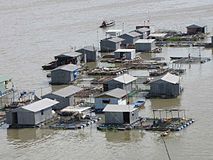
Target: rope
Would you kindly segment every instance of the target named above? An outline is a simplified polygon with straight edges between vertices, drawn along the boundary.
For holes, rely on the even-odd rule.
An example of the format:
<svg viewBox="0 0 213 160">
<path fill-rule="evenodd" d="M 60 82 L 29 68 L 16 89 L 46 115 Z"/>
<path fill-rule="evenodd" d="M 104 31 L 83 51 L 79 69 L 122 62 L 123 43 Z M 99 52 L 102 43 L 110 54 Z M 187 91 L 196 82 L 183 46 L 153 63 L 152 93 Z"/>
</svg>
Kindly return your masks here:
<svg viewBox="0 0 213 160">
<path fill-rule="evenodd" d="M 163 137 L 161 137 L 163 141 L 167 154 L 169 160 L 171 160 L 171 159 L 167 146 Z"/>
</svg>

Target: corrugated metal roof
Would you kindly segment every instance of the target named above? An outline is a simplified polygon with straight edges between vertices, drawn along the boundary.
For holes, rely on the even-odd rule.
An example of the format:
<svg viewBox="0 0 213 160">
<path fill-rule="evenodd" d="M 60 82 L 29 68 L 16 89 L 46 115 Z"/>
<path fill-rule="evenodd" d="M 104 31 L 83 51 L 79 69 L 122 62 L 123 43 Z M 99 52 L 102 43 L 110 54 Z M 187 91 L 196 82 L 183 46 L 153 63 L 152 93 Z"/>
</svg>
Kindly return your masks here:
<svg viewBox="0 0 213 160">
<path fill-rule="evenodd" d="M 84 90 L 82 88 L 75 86 L 71 85 L 69 86 L 59 90 L 52 93 L 53 94 L 63 97 L 68 97 L 78 92 Z"/>
<path fill-rule="evenodd" d="M 78 69 L 78 66 L 73 64 L 69 64 L 55 69 L 52 71 L 59 70 L 63 70 L 70 71 L 74 71 Z"/>
<path fill-rule="evenodd" d="M 103 93 L 96 97 L 99 97 L 105 95 L 117 98 L 121 98 L 127 95 L 127 92 L 125 90 L 118 88 L 116 88 L 114 89 Z"/>
<path fill-rule="evenodd" d="M 76 50 L 76 52 L 78 52 L 82 53 L 83 50 L 90 51 L 97 51 L 98 49 L 96 47 L 92 46 L 86 46 L 80 49 Z"/>
<path fill-rule="evenodd" d="M 10 80 L 11 80 L 11 78 L 7 76 L 1 75 L 0 76 L 0 82 L 4 82 Z"/>
<path fill-rule="evenodd" d="M 61 54 L 62 56 L 73 57 L 77 57 L 82 55 L 82 53 L 76 52 L 65 52 Z"/>
<path fill-rule="evenodd" d="M 133 38 L 141 36 L 141 34 L 137 32 L 133 31 L 131 32 L 122 34 L 121 37 L 125 35 L 127 35 Z"/>
<path fill-rule="evenodd" d="M 114 52 L 135 52 L 135 49 L 118 49 Z"/>
<path fill-rule="evenodd" d="M 107 40 L 110 41 L 115 42 L 115 43 L 124 41 L 124 39 L 117 37 L 113 37 L 115 38 L 111 38 Z"/>
<path fill-rule="evenodd" d="M 66 52 L 68 53 L 64 53 L 62 54 L 68 56 L 73 57 L 77 57 L 83 55 L 81 53 L 77 52 Z"/>
<path fill-rule="evenodd" d="M 167 36 L 167 33 L 152 33 L 148 36 L 150 37 L 161 38 L 163 38 Z"/>
<path fill-rule="evenodd" d="M 114 29 L 110 30 L 107 30 L 106 33 L 121 33 L 122 31 L 123 30 L 116 29 L 112 30 Z"/>
<path fill-rule="evenodd" d="M 41 100 L 40 100 L 33 103 L 32 103 L 20 108 L 20 109 L 24 109 L 32 112 L 36 112 L 52 107 L 54 105 L 60 103 L 57 101 L 46 98 Z"/>
<path fill-rule="evenodd" d="M 152 43 L 156 40 L 152 39 L 140 39 L 136 41 L 135 44 L 138 43 Z"/>
<path fill-rule="evenodd" d="M 61 110 L 61 112 L 76 112 L 81 113 L 90 109 L 92 108 L 90 107 L 79 107 L 69 106 Z"/>
<path fill-rule="evenodd" d="M 175 84 L 178 84 L 180 80 L 180 77 L 172 74 L 170 73 L 168 73 L 161 78 L 161 79 L 168 82 Z"/>
<path fill-rule="evenodd" d="M 158 77 L 151 81 L 150 83 L 157 82 L 155 81 L 161 80 L 174 84 L 179 84 L 180 82 L 180 77 L 172 74 L 170 73 L 168 73 L 160 77 Z"/>
<path fill-rule="evenodd" d="M 106 106 L 103 111 L 104 112 L 132 112 L 138 109 L 139 108 L 134 108 L 134 106 L 132 105 L 119 105 L 113 104 L 110 104 L 106 105 Z"/>
<path fill-rule="evenodd" d="M 147 32 L 151 30 L 148 28 L 140 28 L 135 30 L 136 31 L 143 32 Z"/>
<path fill-rule="evenodd" d="M 128 74 L 124 74 L 118 77 L 114 78 L 113 79 L 113 80 L 118 81 L 122 83 L 127 84 L 132 82 L 136 80 L 137 80 L 137 78 L 132 76 Z"/>
<path fill-rule="evenodd" d="M 203 28 L 203 27 L 193 24 L 186 27 L 187 28 Z"/>
</svg>

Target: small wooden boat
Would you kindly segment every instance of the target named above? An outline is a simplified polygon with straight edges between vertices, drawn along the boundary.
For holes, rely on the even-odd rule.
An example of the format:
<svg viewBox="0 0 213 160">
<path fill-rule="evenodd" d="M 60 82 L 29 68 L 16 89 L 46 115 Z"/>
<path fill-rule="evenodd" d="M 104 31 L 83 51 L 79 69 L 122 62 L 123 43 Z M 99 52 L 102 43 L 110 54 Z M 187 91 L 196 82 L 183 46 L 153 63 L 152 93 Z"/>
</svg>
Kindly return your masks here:
<svg viewBox="0 0 213 160">
<path fill-rule="evenodd" d="M 115 21 L 114 20 L 106 21 L 104 20 L 101 25 L 100 28 L 104 28 L 114 26 L 115 25 Z"/>
<path fill-rule="evenodd" d="M 57 61 L 53 61 L 47 64 L 42 66 L 43 70 L 51 70 L 56 68 L 57 66 L 58 68 Z"/>
<path fill-rule="evenodd" d="M 178 60 L 183 59 L 188 57 L 170 57 L 171 60 Z"/>
</svg>

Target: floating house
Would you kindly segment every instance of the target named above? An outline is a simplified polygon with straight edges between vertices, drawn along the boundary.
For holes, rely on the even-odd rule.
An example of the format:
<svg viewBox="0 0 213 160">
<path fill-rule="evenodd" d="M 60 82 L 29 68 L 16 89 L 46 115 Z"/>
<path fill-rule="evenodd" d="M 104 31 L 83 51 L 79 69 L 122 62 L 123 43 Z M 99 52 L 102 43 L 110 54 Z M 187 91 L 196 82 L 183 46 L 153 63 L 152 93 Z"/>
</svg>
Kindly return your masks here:
<svg viewBox="0 0 213 160">
<path fill-rule="evenodd" d="M 135 50 L 136 49 L 117 49 L 114 53 L 114 57 L 117 59 L 122 59 L 133 60 L 135 57 L 135 53 L 136 55 Z"/>
<path fill-rule="evenodd" d="M 100 110 L 102 111 L 106 106 L 107 104 L 111 104 L 126 105 L 127 103 L 127 92 L 124 90 L 119 88 L 115 88 L 115 89 L 105 92 L 95 97 L 95 108 L 97 111 Z"/>
<path fill-rule="evenodd" d="M 42 96 L 42 98 L 48 98 L 53 100 L 57 100 L 59 103 L 53 107 L 53 110 L 60 110 L 68 106 L 72 106 L 76 103 L 74 98 L 75 94 L 83 90 L 82 88 L 75 86 L 71 85 L 69 86 L 54 92 L 46 94 L 47 95 Z"/>
<path fill-rule="evenodd" d="M 120 88 L 126 90 L 127 93 L 131 93 L 134 89 L 137 78 L 132 76 L 128 74 L 122 74 L 124 75 L 120 75 L 120 76 L 107 81 L 103 84 L 104 91 L 108 91 L 116 88 Z"/>
<path fill-rule="evenodd" d="M 70 51 L 72 52 L 66 52 L 59 55 L 55 56 L 56 61 L 57 59 L 57 64 L 58 66 L 72 63 L 73 64 L 80 64 L 82 60 L 83 56 L 82 58 L 82 53 L 76 52 Z"/>
<path fill-rule="evenodd" d="M 41 100 L 40 100 L 22 107 L 16 109 L 10 110 L 10 111 L 6 113 L 6 123 L 10 125 L 10 126 L 19 127 L 32 127 L 38 125 L 43 122 L 52 118 L 52 107 L 58 103 L 57 101 L 46 98 Z"/>
<path fill-rule="evenodd" d="M 155 79 L 149 83 L 150 85 L 150 96 L 153 97 L 158 97 L 167 98 L 178 97 L 176 96 L 180 95 L 181 91 L 180 81 L 180 77 L 169 73 L 168 73 L 165 75 Z"/>
<path fill-rule="evenodd" d="M 200 33 L 206 33 L 206 26 L 199 26 L 194 24 L 186 27 L 187 29 L 187 33 L 188 35 L 192 35 Z"/>
<path fill-rule="evenodd" d="M 126 46 L 131 45 L 133 45 L 136 41 L 140 39 L 142 35 L 140 33 L 132 31 L 132 32 L 127 33 L 123 34 L 120 36 L 119 37 L 125 40 L 121 42 L 123 43 L 122 44 Z"/>
<path fill-rule="evenodd" d="M 106 36 L 107 38 L 116 37 L 120 36 L 122 34 L 122 30 L 107 30 L 106 32 Z"/>
<path fill-rule="evenodd" d="M 12 81 L 12 79 L 6 76 L 0 75 L 0 97 L 1 97 L 7 94 L 11 91 L 13 86 Z"/>
<path fill-rule="evenodd" d="M 105 116 L 105 123 L 108 124 L 132 124 L 139 120 L 139 108 L 135 107 L 131 105 L 122 105 L 108 104 L 104 109 L 103 111 Z"/>
<path fill-rule="evenodd" d="M 150 29 L 148 28 L 140 28 L 133 31 L 137 32 L 141 34 L 140 39 L 147 39 L 150 34 Z"/>
<path fill-rule="evenodd" d="M 96 61 L 98 56 L 98 51 L 97 53 L 98 49 L 93 46 L 86 46 L 78 50 L 75 51 L 81 53 L 82 53 L 84 61 L 87 62 L 95 62 Z"/>
<path fill-rule="evenodd" d="M 100 41 L 100 44 L 101 52 L 112 52 L 116 50 L 121 48 L 121 45 L 124 40 L 124 39 L 118 37 L 115 37 L 111 38 L 107 38 Z"/>
<path fill-rule="evenodd" d="M 156 48 L 155 44 L 155 40 L 153 39 L 140 39 L 135 42 L 135 46 L 136 52 L 150 52 Z"/>
<path fill-rule="evenodd" d="M 51 71 L 51 82 L 49 83 L 58 85 L 63 84 L 69 84 L 78 78 L 79 73 L 78 70 L 78 66 L 71 64 L 69 64 L 62 67 L 58 68 L 57 68 Z"/>
</svg>

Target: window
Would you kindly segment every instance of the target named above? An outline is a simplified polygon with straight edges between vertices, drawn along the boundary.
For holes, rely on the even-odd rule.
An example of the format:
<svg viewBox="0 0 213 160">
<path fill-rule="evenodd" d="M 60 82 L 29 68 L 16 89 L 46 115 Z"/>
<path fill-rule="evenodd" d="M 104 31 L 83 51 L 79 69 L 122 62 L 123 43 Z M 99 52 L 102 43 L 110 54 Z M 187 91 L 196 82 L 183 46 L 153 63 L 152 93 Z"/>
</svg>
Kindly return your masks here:
<svg viewBox="0 0 213 160">
<path fill-rule="evenodd" d="M 107 104 L 111 103 L 110 102 L 110 100 L 102 100 L 102 103 Z"/>
<path fill-rule="evenodd" d="M 41 115 L 45 114 L 44 113 L 43 109 L 42 111 L 41 109 Z"/>
</svg>

